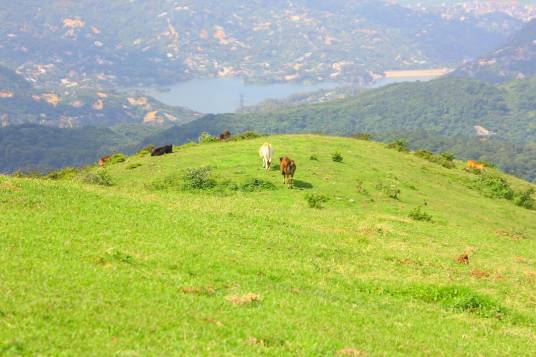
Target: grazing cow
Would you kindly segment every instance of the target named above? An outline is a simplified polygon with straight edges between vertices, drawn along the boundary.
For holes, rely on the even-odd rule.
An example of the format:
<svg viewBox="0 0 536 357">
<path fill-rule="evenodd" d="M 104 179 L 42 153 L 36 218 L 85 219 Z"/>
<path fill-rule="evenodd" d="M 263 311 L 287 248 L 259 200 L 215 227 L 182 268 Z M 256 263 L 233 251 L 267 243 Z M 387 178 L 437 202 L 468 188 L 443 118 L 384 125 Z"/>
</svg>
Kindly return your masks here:
<svg viewBox="0 0 536 357">
<path fill-rule="evenodd" d="M 220 141 L 224 141 L 230 139 L 232 135 L 230 131 L 226 130 L 221 134 L 219 136 Z"/>
<path fill-rule="evenodd" d="M 266 170 L 266 171 L 270 170 L 272 163 L 273 156 L 275 152 L 271 144 L 267 143 L 264 143 L 259 150 L 259 155 L 262 159 L 263 161 L 263 166 Z"/>
<path fill-rule="evenodd" d="M 173 150 L 172 145 L 164 145 L 166 146 L 159 147 L 152 150 L 151 156 L 161 156 L 166 154 L 173 153 Z"/>
<path fill-rule="evenodd" d="M 111 157 L 109 156 L 104 156 L 99 159 L 98 164 L 100 167 L 104 167 L 106 163 L 107 162 L 111 161 Z"/>
<path fill-rule="evenodd" d="M 293 179 L 296 168 L 296 164 L 294 160 L 292 160 L 287 157 L 281 157 L 280 160 L 280 166 L 281 172 L 284 177 L 284 184 L 288 184 L 288 188 L 293 188 Z"/>
<path fill-rule="evenodd" d="M 470 161 L 467 161 L 466 169 L 475 169 L 480 171 L 484 169 L 485 168 L 485 164 L 481 163 L 478 162 L 473 160 L 468 160 Z"/>
</svg>

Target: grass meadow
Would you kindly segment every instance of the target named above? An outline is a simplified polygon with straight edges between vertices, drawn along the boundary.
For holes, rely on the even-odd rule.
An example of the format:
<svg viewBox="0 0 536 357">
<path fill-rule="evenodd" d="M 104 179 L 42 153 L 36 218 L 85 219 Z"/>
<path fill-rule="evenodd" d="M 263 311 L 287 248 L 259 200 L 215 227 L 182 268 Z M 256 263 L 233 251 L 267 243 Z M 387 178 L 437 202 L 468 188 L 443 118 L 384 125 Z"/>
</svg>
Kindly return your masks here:
<svg viewBox="0 0 536 357">
<path fill-rule="evenodd" d="M 251 356 L 260 354 L 270 356 L 536 356 L 536 211 L 516 206 L 512 200 L 498 198 L 474 184 L 478 176 L 464 171 L 460 161 L 451 170 L 408 153 L 388 149 L 382 144 L 352 139 L 309 135 L 287 135 L 232 142 L 183 145 L 164 157 L 136 155 L 103 168 L 66 171 L 52 179 L 0 177 L 0 356 Z M 297 162 L 294 190 L 288 189 L 276 168 L 266 173 L 256 150 L 266 141 L 273 143 L 277 158 L 286 154 Z M 499 173 L 515 191 L 530 188 L 526 182 Z M 332 161 L 333 153 L 341 154 L 341 162 Z"/>
</svg>

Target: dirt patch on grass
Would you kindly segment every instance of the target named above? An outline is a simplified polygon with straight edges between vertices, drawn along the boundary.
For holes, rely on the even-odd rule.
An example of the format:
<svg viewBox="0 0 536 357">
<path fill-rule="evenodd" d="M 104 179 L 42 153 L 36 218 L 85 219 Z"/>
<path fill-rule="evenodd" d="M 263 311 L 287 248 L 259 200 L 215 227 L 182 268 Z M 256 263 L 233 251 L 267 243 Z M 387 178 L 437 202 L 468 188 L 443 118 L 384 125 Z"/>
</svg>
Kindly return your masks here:
<svg viewBox="0 0 536 357">
<path fill-rule="evenodd" d="M 234 305 L 245 305 L 253 303 L 257 303 L 261 301 L 262 299 L 260 295 L 252 293 L 247 293 L 249 294 L 241 295 L 229 295 L 225 297 L 225 300 L 229 302 Z"/>
<path fill-rule="evenodd" d="M 518 241 L 526 238 L 524 234 L 520 232 L 514 231 L 502 230 L 498 230 L 497 232 L 496 230 L 496 235 L 502 237 L 508 238 L 514 241 Z"/>
<path fill-rule="evenodd" d="M 464 253 L 460 255 L 456 258 L 457 263 L 465 265 L 468 265 L 469 263 L 469 255 L 465 253 Z"/>
<path fill-rule="evenodd" d="M 7 181 L 2 181 L 4 182 L 0 182 L 0 190 L 13 191 L 20 191 L 21 189 L 17 186 L 12 183 L 13 182 Z"/>
<path fill-rule="evenodd" d="M 337 355 L 342 356 L 363 356 L 366 354 L 362 351 L 357 349 L 351 348 L 345 348 L 337 351 Z"/>
<path fill-rule="evenodd" d="M 205 321 L 210 324 L 214 325 L 218 327 L 224 327 L 225 325 L 220 321 L 216 319 L 212 318 L 206 318 Z"/>
<path fill-rule="evenodd" d="M 259 338 L 252 336 L 246 340 L 246 342 L 247 344 L 252 345 L 258 345 L 263 346 L 265 345 L 265 341 Z"/>
<path fill-rule="evenodd" d="M 524 273 L 523 273 L 528 280 L 532 282 L 536 282 L 536 271 L 524 271 Z"/>
<path fill-rule="evenodd" d="M 471 276 L 472 276 L 478 279 L 484 279 L 489 277 L 491 275 L 487 272 L 483 271 L 476 268 L 471 271 Z"/>
<path fill-rule="evenodd" d="M 188 287 L 183 287 L 180 289 L 183 294 L 197 295 L 200 296 L 210 296 L 215 294 L 216 293 L 216 289 L 214 287 L 210 286 L 203 286 L 199 287 L 187 286 Z"/>
</svg>

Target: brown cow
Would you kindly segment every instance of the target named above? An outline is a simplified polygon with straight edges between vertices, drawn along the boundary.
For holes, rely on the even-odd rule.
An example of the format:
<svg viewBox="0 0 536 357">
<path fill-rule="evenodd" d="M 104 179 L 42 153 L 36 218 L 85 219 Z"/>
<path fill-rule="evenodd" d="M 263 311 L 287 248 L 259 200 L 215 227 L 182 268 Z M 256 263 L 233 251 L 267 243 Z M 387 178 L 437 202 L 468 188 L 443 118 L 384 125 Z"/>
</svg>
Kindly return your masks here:
<svg viewBox="0 0 536 357">
<path fill-rule="evenodd" d="M 100 167 L 104 167 L 106 163 L 107 162 L 111 161 L 111 157 L 109 156 L 104 156 L 99 159 L 98 164 Z"/>
<path fill-rule="evenodd" d="M 295 161 L 287 157 L 280 157 L 280 166 L 281 172 L 284 177 L 284 184 L 288 184 L 288 188 L 293 188 L 293 177 L 296 169 L 296 165 Z"/>
<path fill-rule="evenodd" d="M 230 139 L 232 135 L 230 131 L 226 130 L 221 134 L 219 136 L 220 141 L 224 141 Z"/>
<path fill-rule="evenodd" d="M 470 161 L 467 161 L 466 169 L 475 169 L 480 171 L 484 169 L 485 168 L 485 164 L 481 163 L 478 162 L 473 160 L 468 160 Z"/>
</svg>

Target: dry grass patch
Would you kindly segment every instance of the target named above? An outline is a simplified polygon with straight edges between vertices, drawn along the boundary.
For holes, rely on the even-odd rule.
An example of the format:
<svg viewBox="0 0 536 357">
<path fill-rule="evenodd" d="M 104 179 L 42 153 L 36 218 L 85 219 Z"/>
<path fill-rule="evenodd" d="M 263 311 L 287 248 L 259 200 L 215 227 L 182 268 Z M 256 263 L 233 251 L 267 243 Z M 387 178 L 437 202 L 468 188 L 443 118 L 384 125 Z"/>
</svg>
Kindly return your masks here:
<svg viewBox="0 0 536 357">
<path fill-rule="evenodd" d="M 183 287 L 180 289 L 182 293 L 187 294 L 196 295 L 200 295 L 209 296 L 215 294 L 216 290 L 216 289 L 211 286 L 202 287 L 204 286 L 199 287 L 187 286 L 188 287 Z"/>
<path fill-rule="evenodd" d="M 249 294 L 241 295 L 229 295 L 225 297 L 225 300 L 229 302 L 234 305 L 243 305 L 260 302 L 262 299 L 260 295 L 252 293 L 247 293 Z"/>
<path fill-rule="evenodd" d="M 490 274 L 484 271 L 480 270 L 476 268 L 472 270 L 471 273 L 472 276 L 478 279 L 482 279 L 487 278 L 491 275 Z"/>
<path fill-rule="evenodd" d="M 363 356 L 366 354 L 362 351 L 357 349 L 351 348 L 345 348 L 337 351 L 337 355 L 344 356 Z"/>
</svg>

